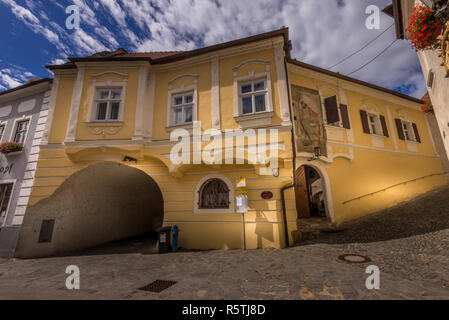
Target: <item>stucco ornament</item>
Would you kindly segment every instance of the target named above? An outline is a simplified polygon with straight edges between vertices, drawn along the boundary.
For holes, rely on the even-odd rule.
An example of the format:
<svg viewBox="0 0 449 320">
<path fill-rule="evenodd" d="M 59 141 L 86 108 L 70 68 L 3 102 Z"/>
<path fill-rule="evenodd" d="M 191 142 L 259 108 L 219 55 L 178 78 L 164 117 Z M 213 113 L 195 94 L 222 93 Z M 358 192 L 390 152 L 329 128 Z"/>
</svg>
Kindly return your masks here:
<svg viewBox="0 0 449 320">
<path fill-rule="evenodd" d="M 442 57 L 442 65 L 445 67 L 446 71 L 446 77 L 449 77 L 449 21 L 447 22 L 446 22 L 444 31 L 442 36 L 441 37 L 441 52 L 440 56 Z"/>
<path fill-rule="evenodd" d="M 122 127 L 96 127 L 94 128 L 88 128 L 89 132 L 95 135 L 100 135 L 104 137 L 108 135 L 114 135 L 116 134 L 120 131 Z"/>
</svg>

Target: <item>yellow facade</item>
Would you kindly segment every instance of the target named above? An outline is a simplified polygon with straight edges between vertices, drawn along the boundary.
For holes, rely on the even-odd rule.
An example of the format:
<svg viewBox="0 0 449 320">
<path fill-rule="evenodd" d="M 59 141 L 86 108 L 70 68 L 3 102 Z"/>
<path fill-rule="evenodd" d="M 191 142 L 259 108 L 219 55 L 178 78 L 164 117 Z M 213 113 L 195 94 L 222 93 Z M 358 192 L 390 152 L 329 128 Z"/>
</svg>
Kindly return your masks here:
<svg viewBox="0 0 449 320">
<path fill-rule="evenodd" d="M 164 226 L 178 225 L 180 229 L 180 246 L 189 249 L 230 249 L 243 247 L 242 215 L 235 212 L 221 213 L 195 213 L 195 195 L 202 180 L 208 176 L 221 176 L 230 181 L 236 191 L 236 181 L 243 176 L 247 179 L 248 197 L 248 212 L 245 216 L 245 228 L 247 248 L 286 247 L 281 196 L 281 188 L 294 183 L 294 170 L 304 164 L 315 167 L 325 179 L 330 221 L 341 222 L 352 219 L 392 206 L 397 203 L 447 184 L 445 175 L 438 175 L 405 184 L 400 183 L 442 172 L 440 160 L 436 154 L 424 115 L 418 111 L 418 103 L 388 93 L 354 84 L 289 63 L 285 63 L 285 35 L 277 34 L 265 39 L 253 40 L 166 63 L 156 64 L 140 61 L 102 61 L 76 62 L 76 68 L 59 70 L 55 69 L 54 99 L 43 140 L 33 189 L 30 198 L 29 209 L 48 199 L 74 174 L 94 164 L 111 161 L 132 167 L 144 172 L 155 181 L 162 192 L 164 204 Z M 175 142 L 170 141 L 170 92 L 182 92 L 183 88 L 194 90 L 196 97 L 196 120 L 201 121 L 202 131 L 214 128 L 223 131 L 231 129 L 264 128 L 279 130 L 279 176 L 259 175 L 260 166 L 251 164 L 185 165 L 174 165 L 170 160 L 169 154 Z M 351 135 L 344 130 L 342 140 L 334 141 L 329 131 L 327 142 L 328 151 L 333 157 L 309 162 L 311 155 L 293 152 L 289 97 L 292 85 L 319 90 L 324 98 L 334 94 L 347 102 L 351 123 Z M 385 139 L 383 148 L 373 147 L 371 136 L 363 133 L 359 110 L 363 104 L 375 108 L 388 119 L 404 112 L 419 126 L 422 141 L 414 152 L 410 151 L 405 142 L 398 139 L 392 123 L 388 122 L 390 137 Z M 272 116 L 253 120 L 243 127 L 236 113 L 236 79 L 256 77 L 262 74 L 267 78 Z M 90 121 L 92 102 L 96 85 L 100 88 L 122 84 L 126 92 L 123 103 L 123 115 L 119 122 L 101 124 Z M 290 244 L 292 240 L 291 233 L 297 229 L 297 212 L 294 188 L 285 191 L 285 204 Z M 38 236 L 34 226 L 40 217 L 32 217 L 32 209 L 25 219 L 21 238 L 32 238 Z M 348 201 L 397 184 L 401 185 L 357 200 Z M 274 198 L 266 200 L 260 197 L 263 191 L 271 191 Z M 138 162 L 124 162 L 126 156 L 134 158 Z M 26 252 L 26 248 L 19 243 L 19 251 Z M 289 86 L 283 78 L 288 73 Z"/>
</svg>

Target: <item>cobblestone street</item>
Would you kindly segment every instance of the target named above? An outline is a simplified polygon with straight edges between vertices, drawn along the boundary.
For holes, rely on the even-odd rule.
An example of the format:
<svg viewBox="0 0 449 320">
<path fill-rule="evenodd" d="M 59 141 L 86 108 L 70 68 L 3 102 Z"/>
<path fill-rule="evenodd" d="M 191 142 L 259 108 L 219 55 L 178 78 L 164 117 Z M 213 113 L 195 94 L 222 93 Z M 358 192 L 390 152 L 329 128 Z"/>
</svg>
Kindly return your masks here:
<svg viewBox="0 0 449 320">
<path fill-rule="evenodd" d="M 329 234 L 296 247 L 283 250 L 272 249 L 249 251 L 244 250 L 171 253 L 164 255 L 133 253 L 82 254 L 77 256 L 30 260 L 0 260 L 0 299 L 7 299 L 445 299 L 449 299 L 449 189 L 444 189 L 343 227 L 348 229 L 342 232 Z M 81 291 L 70 291 L 65 288 L 66 267 L 73 264 L 79 266 L 81 273 Z M 368 265 L 376 265 L 381 269 L 380 290 L 367 290 L 365 286 L 367 275 L 364 271 Z M 177 281 L 175 285 L 160 293 L 149 293 L 138 289 L 158 279 Z M 364 264 L 351 264 L 340 261 L 338 257 L 344 254 L 358 254 L 369 257 L 372 261 Z"/>
</svg>

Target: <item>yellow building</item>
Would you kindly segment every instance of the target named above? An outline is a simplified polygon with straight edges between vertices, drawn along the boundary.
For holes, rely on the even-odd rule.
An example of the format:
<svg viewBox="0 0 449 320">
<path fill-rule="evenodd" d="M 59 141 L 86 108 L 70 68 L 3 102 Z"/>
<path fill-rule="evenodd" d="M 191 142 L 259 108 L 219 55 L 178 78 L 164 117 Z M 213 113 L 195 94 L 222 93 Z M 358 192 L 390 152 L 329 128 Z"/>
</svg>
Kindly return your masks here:
<svg viewBox="0 0 449 320">
<path fill-rule="evenodd" d="M 66 64 L 47 67 L 55 73 L 46 128 L 44 132 L 33 186 L 16 253 L 18 257 L 53 255 L 146 233 L 158 226 L 180 226 L 180 247 L 190 249 L 221 249 L 242 248 L 245 240 L 247 248 L 282 247 L 292 244 L 301 221 L 315 216 L 321 221 L 338 223 L 377 211 L 447 184 L 436 148 L 428 119 L 419 110 L 419 100 L 298 62 L 290 58 L 290 45 L 287 27 L 273 32 L 186 52 L 127 53 L 123 48 L 113 52 L 102 52 L 86 58 L 73 58 Z M 209 162 L 210 144 L 221 133 L 224 138 L 220 142 L 221 151 L 213 163 Z M 247 191 L 247 214 L 236 213 L 246 205 L 238 196 L 241 190 L 237 185 L 244 178 Z M 176 163 L 173 153 L 181 150 L 178 138 L 187 139 L 183 163 Z M 257 148 L 265 141 L 276 146 L 277 154 Z M 242 140 L 224 134 L 244 132 L 248 139 Z M 197 132 L 203 133 L 202 140 L 194 140 Z"/>
</svg>

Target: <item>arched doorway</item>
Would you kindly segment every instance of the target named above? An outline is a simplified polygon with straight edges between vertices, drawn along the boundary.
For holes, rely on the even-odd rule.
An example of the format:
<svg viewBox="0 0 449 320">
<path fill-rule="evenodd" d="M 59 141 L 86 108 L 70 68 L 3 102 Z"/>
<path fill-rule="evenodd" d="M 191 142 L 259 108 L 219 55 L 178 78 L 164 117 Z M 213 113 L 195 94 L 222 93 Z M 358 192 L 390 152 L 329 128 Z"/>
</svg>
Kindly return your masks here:
<svg viewBox="0 0 449 320">
<path fill-rule="evenodd" d="M 17 250 L 20 256 L 44 256 L 69 253 L 115 241 L 151 233 L 154 229 L 163 225 L 164 205 L 162 193 L 156 182 L 143 171 L 119 163 L 109 162 L 102 162 L 88 167 L 72 175 L 48 198 L 29 208 L 24 223 Z M 41 225 L 46 221 L 52 221 L 53 227 L 51 240 L 44 244 L 39 240 L 42 229 Z"/>
<path fill-rule="evenodd" d="M 324 180 L 316 169 L 307 165 L 299 167 L 296 173 L 296 181 L 295 192 L 297 212 L 298 219 L 311 218 L 315 217 L 318 218 L 322 218 L 326 217 L 326 202 Z"/>
</svg>

